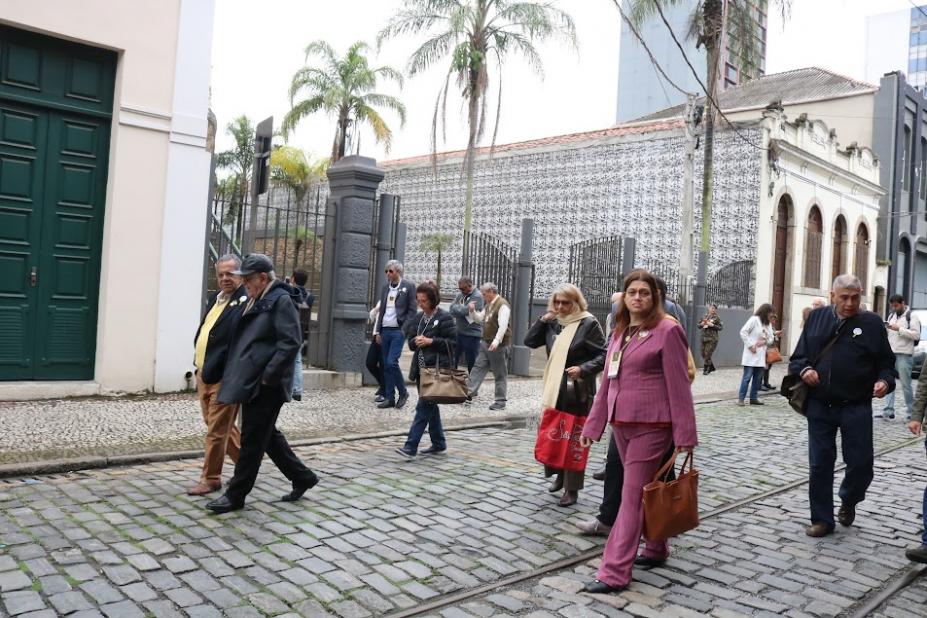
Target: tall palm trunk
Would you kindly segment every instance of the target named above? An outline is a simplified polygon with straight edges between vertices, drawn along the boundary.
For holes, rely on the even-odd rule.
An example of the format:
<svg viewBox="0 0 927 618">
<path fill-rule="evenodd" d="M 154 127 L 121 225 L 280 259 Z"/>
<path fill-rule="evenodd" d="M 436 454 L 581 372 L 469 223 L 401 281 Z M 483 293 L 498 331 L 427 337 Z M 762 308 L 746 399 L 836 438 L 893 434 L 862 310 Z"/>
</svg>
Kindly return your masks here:
<svg viewBox="0 0 927 618">
<path fill-rule="evenodd" d="M 472 225 L 473 179 L 479 118 L 479 102 L 477 77 L 475 72 L 471 70 L 470 77 L 468 104 L 469 137 L 466 155 L 465 172 L 466 180 L 464 226 L 464 237 L 462 258 L 462 274 L 467 276 L 467 257 L 469 252 L 470 236 Z"/>
</svg>

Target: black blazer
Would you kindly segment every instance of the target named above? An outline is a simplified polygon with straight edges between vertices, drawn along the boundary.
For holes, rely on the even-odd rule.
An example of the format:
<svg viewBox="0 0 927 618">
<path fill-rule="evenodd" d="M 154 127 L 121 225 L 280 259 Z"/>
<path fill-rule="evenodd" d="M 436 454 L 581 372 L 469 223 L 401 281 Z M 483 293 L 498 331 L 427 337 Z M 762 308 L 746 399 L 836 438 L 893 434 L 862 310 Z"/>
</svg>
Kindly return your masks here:
<svg viewBox="0 0 927 618">
<path fill-rule="evenodd" d="M 412 360 L 410 372 L 410 380 L 418 381 L 419 367 L 419 356 L 426 367 L 433 367 L 437 364 L 442 368 L 454 368 L 453 357 L 457 331 L 454 317 L 450 313 L 438 307 L 434 314 L 426 322 L 422 311 L 407 320 L 403 329 L 404 334 L 408 341 L 409 348 L 415 353 Z M 419 349 L 414 342 L 415 337 L 420 334 L 433 340 L 432 345 Z"/>
<path fill-rule="evenodd" d="M 595 317 L 587 317 L 582 320 L 570 345 L 567 356 L 566 367 L 579 366 L 581 370 L 581 379 L 574 382 L 574 389 L 568 388 L 568 382 L 566 373 L 562 376 L 556 409 L 582 416 L 586 415 L 593 402 L 596 391 L 596 375 L 604 369 L 606 356 L 607 345 L 603 331 Z M 558 321 L 542 322 L 539 317 L 527 332 L 524 343 L 527 347 L 536 348 L 544 346 L 549 355 L 555 337 L 563 330 Z"/>
<path fill-rule="evenodd" d="M 242 284 L 231 294 L 230 299 L 210 331 L 208 337 L 205 357 L 203 367 L 198 369 L 200 377 L 205 384 L 214 384 L 221 381 L 226 362 L 231 335 L 242 312 L 247 299 L 247 293 L 245 288 Z M 194 348 L 207 314 L 214 307 L 218 297 L 218 293 L 211 298 L 206 310 L 202 314 L 201 321 L 194 338 Z"/>
<path fill-rule="evenodd" d="M 253 401 L 263 384 L 269 387 L 282 389 L 285 402 L 291 400 L 295 360 L 301 345 L 301 335 L 297 310 L 293 298 L 297 293 L 288 285 L 278 280 L 271 283 L 271 288 L 262 299 L 257 300 L 250 311 L 238 319 L 232 338 L 228 360 L 223 376 L 218 398 L 221 403 L 241 403 Z"/>
<path fill-rule="evenodd" d="M 410 281 L 403 278 L 399 284 L 399 292 L 396 302 L 396 311 L 398 326 L 402 328 L 406 320 L 411 316 L 415 314 L 417 309 L 416 290 L 416 285 Z M 386 309 L 389 286 L 388 282 L 382 289 L 379 297 L 380 303 L 379 318 L 377 322 L 377 334 L 383 329 L 383 320 Z"/>
</svg>

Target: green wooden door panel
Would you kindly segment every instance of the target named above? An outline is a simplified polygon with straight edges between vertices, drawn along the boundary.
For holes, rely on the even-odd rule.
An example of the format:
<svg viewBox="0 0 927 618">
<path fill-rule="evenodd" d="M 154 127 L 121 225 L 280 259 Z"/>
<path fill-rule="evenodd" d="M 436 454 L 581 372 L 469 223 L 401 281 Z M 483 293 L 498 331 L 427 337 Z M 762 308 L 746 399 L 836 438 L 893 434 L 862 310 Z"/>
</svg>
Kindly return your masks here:
<svg viewBox="0 0 927 618">
<path fill-rule="evenodd" d="M 47 136 L 48 114 L 37 109 L 7 105 L 0 101 L 0 379 L 33 379 L 36 304 L 38 300 L 38 288 L 31 284 L 32 267 L 37 266 L 41 250 L 41 226 L 44 207 L 45 163 Z"/>
<path fill-rule="evenodd" d="M 52 107 L 106 115 L 111 115 L 115 79 L 116 53 L 7 27 L 0 27 L 0 97 L 26 102 L 39 103 Z"/>
<path fill-rule="evenodd" d="M 43 379 L 92 379 L 94 369 L 102 236 L 111 119 L 117 54 L 0 25 L 0 380 Z"/>
<path fill-rule="evenodd" d="M 109 122 L 51 112 L 49 118 L 45 186 L 45 207 L 42 224 L 42 251 L 39 270 L 39 290 L 37 324 L 35 378 L 40 379 L 92 379 L 95 353 L 98 293 L 109 136 Z"/>
</svg>

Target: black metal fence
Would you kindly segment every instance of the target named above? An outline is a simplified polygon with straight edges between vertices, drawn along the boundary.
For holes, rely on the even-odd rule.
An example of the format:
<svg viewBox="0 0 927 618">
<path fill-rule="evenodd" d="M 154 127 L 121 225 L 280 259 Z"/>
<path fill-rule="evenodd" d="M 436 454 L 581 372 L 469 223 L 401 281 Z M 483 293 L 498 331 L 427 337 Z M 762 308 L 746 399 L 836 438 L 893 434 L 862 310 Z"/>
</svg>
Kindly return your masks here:
<svg viewBox="0 0 927 618">
<path fill-rule="evenodd" d="M 611 298 L 614 293 L 621 290 L 623 278 L 623 236 L 610 236 L 576 243 L 570 247 L 569 264 L 569 281 L 579 287 L 587 301 L 590 311 L 604 327 L 606 319 L 611 309 Z"/>
<path fill-rule="evenodd" d="M 755 288 L 755 262 L 751 260 L 731 262 L 715 272 L 709 279 L 706 294 L 706 302 L 714 304 L 721 308 L 744 309 L 753 309 Z"/>
<path fill-rule="evenodd" d="M 322 250 L 327 212 L 327 189 L 320 184 L 299 195 L 287 186 L 271 186 L 268 192 L 259 196 L 254 224 L 254 240 L 250 251 L 267 254 L 273 260 L 278 277 L 288 277 L 297 269 L 306 270 L 308 277 L 307 287 L 318 297 L 321 283 Z M 230 253 L 240 256 L 244 234 L 251 224 L 251 197 L 238 190 L 227 192 L 217 191 L 210 206 L 208 243 L 206 250 L 212 263 L 221 255 Z M 218 289 L 214 269 L 208 268 L 206 284 L 208 294 Z"/>
<path fill-rule="evenodd" d="M 488 282 L 495 283 L 498 293 L 514 307 L 518 301 L 517 276 L 519 266 L 517 250 L 500 239 L 486 233 L 474 232 L 464 232 L 469 253 L 464 256 L 463 270 L 478 286 Z M 531 265 L 531 279 L 528 289 L 529 305 L 533 298 L 535 289 L 534 265 Z"/>
<path fill-rule="evenodd" d="M 390 250 L 390 259 L 395 259 L 398 249 L 397 244 L 399 229 L 401 200 L 401 196 L 393 196 L 394 201 L 393 220 L 391 228 Z M 380 196 L 375 201 L 374 207 L 373 230 L 369 263 L 372 269 L 377 266 L 378 239 L 380 210 Z M 369 304 L 372 309 L 378 301 L 378 297 L 379 291 L 376 286 L 378 273 L 372 272 L 368 282 L 368 294 Z M 368 330 L 372 333 L 372 325 Z"/>
</svg>

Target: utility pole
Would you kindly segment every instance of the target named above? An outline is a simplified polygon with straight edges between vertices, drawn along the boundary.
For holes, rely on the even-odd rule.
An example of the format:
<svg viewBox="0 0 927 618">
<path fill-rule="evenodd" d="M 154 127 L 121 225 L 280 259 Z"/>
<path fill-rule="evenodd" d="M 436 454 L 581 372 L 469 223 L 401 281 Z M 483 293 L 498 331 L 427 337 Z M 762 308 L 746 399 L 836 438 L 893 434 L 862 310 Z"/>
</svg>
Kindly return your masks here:
<svg viewBox="0 0 927 618">
<path fill-rule="evenodd" d="M 697 135 L 696 130 L 696 95 L 691 93 L 687 95 L 685 113 L 685 149 L 683 165 L 683 192 L 681 210 L 681 240 L 679 258 L 679 299 L 682 305 L 692 307 L 689 311 L 690 315 L 694 314 L 693 298 L 690 287 L 694 280 L 695 247 L 694 228 L 695 217 L 694 188 L 695 156 Z M 688 332 L 691 325 L 683 325 Z"/>
</svg>

